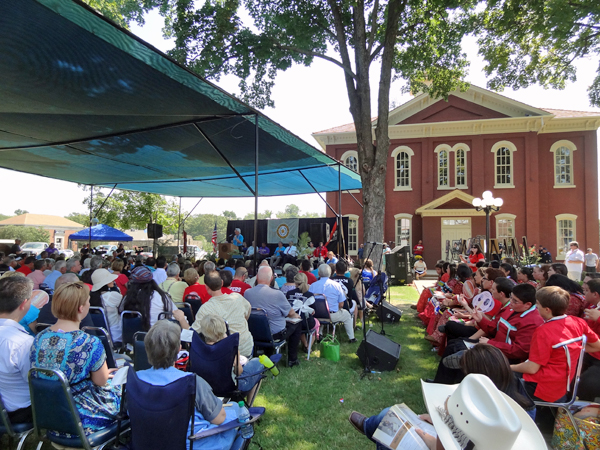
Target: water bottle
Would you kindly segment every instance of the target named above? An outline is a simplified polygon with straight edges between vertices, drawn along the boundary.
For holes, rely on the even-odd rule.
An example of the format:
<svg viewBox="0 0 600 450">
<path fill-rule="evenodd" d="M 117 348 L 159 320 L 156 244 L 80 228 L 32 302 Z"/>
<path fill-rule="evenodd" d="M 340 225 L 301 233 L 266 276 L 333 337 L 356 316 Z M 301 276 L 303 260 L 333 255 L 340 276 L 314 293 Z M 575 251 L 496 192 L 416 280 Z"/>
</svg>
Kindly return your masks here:
<svg viewBox="0 0 600 450">
<path fill-rule="evenodd" d="M 245 425 L 240 426 L 241 435 L 243 439 L 248 439 L 252 438 L 254 434 L 253 425 L 251 424 L 246 424 L 250 420 L 250 414 L 243 401 L 239 401 L 238 406 L 239 404 L 239 409 L 238 422 Z"/>
<path fill-rule="evenodd" d="M 270 370 L 273 376 L 277 376 L 279 374 L 279 370 L 278 369 L 273 363 L 269 357 L 263 354 L 259 356 L 259 360 L 262 365 Z"/>
</svg>

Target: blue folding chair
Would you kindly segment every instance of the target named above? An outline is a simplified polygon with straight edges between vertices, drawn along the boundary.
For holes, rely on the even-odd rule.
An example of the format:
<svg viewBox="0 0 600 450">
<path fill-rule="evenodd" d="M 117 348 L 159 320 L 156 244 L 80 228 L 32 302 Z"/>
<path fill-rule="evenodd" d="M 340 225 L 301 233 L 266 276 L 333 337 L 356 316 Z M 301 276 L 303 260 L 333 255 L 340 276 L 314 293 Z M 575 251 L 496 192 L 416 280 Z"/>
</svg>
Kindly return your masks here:
<svg viewBox="0 0 600 450">
<path fill-rule="evenodd" d="M 133 337 L 134 341 L 133 348 L 134 346 L 133 359 L 134 367 L 136 371 L 145 370 L 151 368 L 151 364 L 149 363 L 147 353 L 145 348 L 144 339 L 148 332 L 136 332 Z"/>
<path fill-rule="evenodd" d="M 195 317 L 193 313 L 193 309 L 191 304 L 187 302 L 174 302 L 174 303 L 178 308 L 179 309 L 183 311 L 188 322 L 190 326 L 194 323 L 195 319 Z"/>
<path fill-rule="evenodd" d="M 186 376 L 164 386 L 156 386 L 145 382 L 139 379 L 135 371 L 130 369 L 127 374 L 126 397 L 127 410 L 131 423 L 131 440 L 130 449 L 135 450 L 185 450 L 188 426 L 191 417 L 193 431 L 196 384 L 196 377 L 192 375 Z M 193 440 L 189 446 L 193 449 Z"/>
<path fill-rule="evenodd" d="M 8 412 L 3 403 L 1 396 L 0 397 L 0 439 L 4 434 L 8 434 L 9 447 L 13 446 L 15 440 L 18 440 L 16 450 L 20 450 L 23 446 L 26 439 L 33 430 L 33 423 L 18 423 L 12 424 L 8 415 Z"/>
<path fill-rule="evenodd" d="M 235 333 L 211 345 L 206 344 L 198 334 L 194 332 L 190 348 L 190 371 L 195 373 L 204 379 L 211 387 L 215 395 L 228 398 L 237 401 L 243 400 L 251 406 L 260 387 L 264 375 L 259 380 L 251 398 L 246 398 L 248 393 L 240 391 L 238 384 L 239 380 L 248 378 L 258 373 L 251 373 L 241 375 L 237 373 L 237 361 L 239 342 L 239 333 Z M 231 375 L 233 368 L 235 372 L 235 382 Z M 264 374 L 266 369 L 260 372 Z"/>
<path fill-rule="evenodd" d="M 116 439 L 118 429 L 125 433 L 129 428 L 129 421 L 127 420 L 120 424 L 116 422 L 108 427 L 86 436 L 69 384 L 63 373 L 58 370 L 54 370 L 38 368 L 31 368 L 28 375 L 35 434 L 39 442 L 37 450 L 41 449 L 45 440 L 67 447 L 84 448 L 85 450 L 102 449 Z M 71 437 L 62 437 L 51 434 L 49 430 L 73 436 Z M 45 436 L 42 430 L 46 431 Z"/>
<path fill-rule="evenodd" d="M 117 364 L 117 360 L 122 360 L 130 362 L 131 358 L 126 355 L 116 353 L 113 347 L 109 332 L 105 329 L 101 327 L 83 327 L 82 330 L 91 335 L 98 337 L 102 343 L 105 351 L 106 356 L 106 360 L 108 368 L 116 368 L 120 366 Z"/>
<path fill-rule="evenodd" d="M 287 341 L 285 339 L 279 340 L 274 339 L 271 331 L 267 314 L 265 310 L 261 308 L 252 308 L 251 313 L 247 321 L 249 330 L 253 337 L 254 347 L 268 349 L 276 354 L 280 354 L 282 348 L 286 345 Z"/>
<path fill-rule="evenodd" d="M 314 318 L 319 320 L 322 325 L 326 325 L 329 331 L 329 326 L 333 326 L 333 333 L 332 335 L 334 339 L 337 325 L 344 323 L 340 321 L 334 321 L 331 317 L 328 303 L 325 296 L 318 294 L 314 294 L 315 302 L 310 306 L 315 310 Z"/>
<path fill-rule="evenodd" d="M 121 313 L 122 335 L 122 348 L 120 349 L 127 351 L 128 349 L 127 345 L 129 345 L 131 350 L 133 344 L 133 337 L 136 332 L 141 331 L 146 331 L 143 329 L 142 316 L 140 312 L 136 311 L 125 310 Z"/>
<path fill-rule="evenodd" d="M 98 307 L 90 306 L 89 310 L 89 314 L 95 327 L 107 329 L 110 335 L 110 330 L 107 317 L 104 308 Z M 112 335 L 111 338 L 112 341 Z"/>
</svg>

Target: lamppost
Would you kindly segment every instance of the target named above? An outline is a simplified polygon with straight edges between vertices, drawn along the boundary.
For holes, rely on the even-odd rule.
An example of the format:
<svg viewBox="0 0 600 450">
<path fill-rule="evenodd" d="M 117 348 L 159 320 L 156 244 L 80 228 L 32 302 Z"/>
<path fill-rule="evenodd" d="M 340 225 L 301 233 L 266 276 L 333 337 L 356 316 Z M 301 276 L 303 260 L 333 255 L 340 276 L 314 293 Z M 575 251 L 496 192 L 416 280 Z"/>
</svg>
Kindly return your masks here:
<svg viewBox="0 0 600 450">
<path fill-rule="evenodd" d="M 486 259 L 488 262 L 491 260 L 490 247 L 490 214 L 492 211 L 497 212 L 503 204 L 503 200 L 500 198 L 493 198 L 493 195 L 491 191 L 484 191 L 481 198 L 473 198 L 472 203 L 473 207 L 478 211 L 485 211 L 486 217 Z"/>
</svg>

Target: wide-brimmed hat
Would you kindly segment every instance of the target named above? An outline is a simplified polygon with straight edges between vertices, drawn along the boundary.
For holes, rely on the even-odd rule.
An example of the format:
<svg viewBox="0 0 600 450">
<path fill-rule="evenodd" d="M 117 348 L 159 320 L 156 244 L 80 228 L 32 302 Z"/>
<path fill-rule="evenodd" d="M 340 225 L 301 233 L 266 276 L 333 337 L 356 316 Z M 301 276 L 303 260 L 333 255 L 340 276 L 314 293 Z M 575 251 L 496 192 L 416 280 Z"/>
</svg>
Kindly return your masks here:
<svg viewBox="0 0 600 450">
<path fill-rule="evenodd" d="M 512 399 L 498 390 L 491 380 L 483 374 L 468 374 L 459 385 L 449 385 L 421 382 L 424 399 L 435 429 L 445 450 L 463 450 L 471 441 L 474 445 L 474 450 L 515 450 L 519 449 L 536 450 L 547 450 L 546 444 L 537 426 L 528 414 Z"/>
<path fill-rule="evenodd" d="M 118 277 L 118 275 L 111 274 L 107 269 L 96 269 L 91 276 L 93 286 L 91 290 L 93 292 L 97 291 L 108 284 L 115 281 Z"/>
</svg>

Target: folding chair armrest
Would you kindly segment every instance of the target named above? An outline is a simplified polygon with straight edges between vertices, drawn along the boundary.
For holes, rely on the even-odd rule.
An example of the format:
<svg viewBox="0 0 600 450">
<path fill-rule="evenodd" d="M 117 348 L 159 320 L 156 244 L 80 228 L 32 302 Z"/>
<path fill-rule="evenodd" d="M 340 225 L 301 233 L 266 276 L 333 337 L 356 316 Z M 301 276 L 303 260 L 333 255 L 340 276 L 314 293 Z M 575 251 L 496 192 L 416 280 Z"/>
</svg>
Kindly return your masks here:
<svg viewBox="0 0 600 450">
<path fill-rule="evenodd" d="M 198 440 L 218 434 L 239 427 L 240 423 L 236 420 L 232 420 L 232 421 L 214 428 L 202 431 L 193 435 L 189 436 L 188 439 L 192 441 Z M 265 407 L 250 407 L 249 412 L 251 417 L 248 423 L 253 423 L 257 421 L 265 412 Z"/>
</svg>

